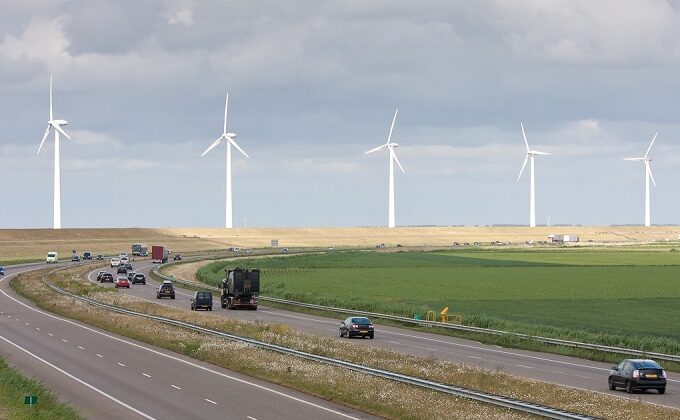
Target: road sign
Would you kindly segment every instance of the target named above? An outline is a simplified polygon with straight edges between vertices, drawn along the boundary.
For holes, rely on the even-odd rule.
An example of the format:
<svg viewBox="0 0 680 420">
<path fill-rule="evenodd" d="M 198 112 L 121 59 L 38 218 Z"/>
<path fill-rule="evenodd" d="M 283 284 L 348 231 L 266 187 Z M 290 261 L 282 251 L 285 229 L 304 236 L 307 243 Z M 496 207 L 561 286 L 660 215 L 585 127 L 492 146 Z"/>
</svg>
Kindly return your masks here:
<svg viewBox="0 0 680 420">
<path fill-rule="evenodd" d="M 33 405 L 37 404 L 38 398 L 37 396 L 25 396 L 24 403 L 25 404 L 29 405 Z"/>
</svg>

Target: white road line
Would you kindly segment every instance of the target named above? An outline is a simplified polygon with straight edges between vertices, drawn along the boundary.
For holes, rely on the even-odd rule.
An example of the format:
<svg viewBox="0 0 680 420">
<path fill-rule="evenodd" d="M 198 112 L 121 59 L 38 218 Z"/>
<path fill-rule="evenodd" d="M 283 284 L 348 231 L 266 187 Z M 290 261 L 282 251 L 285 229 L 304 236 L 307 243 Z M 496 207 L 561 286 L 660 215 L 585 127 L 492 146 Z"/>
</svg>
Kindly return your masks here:
<svg viewBox="0 0 680 420">
<path fill-rule="evenodd" d="M 173 360 L 219 376 L 246 385 L 301 403 L 348 419 L 359 420 L 358 418 L 342 412 L 308 401 L 302 399 L 275 389 L 226 374 L 168 354 L 126 340 L 94 329 L 80 324 L 74 321 L 48 313 L 30 306 L 16 299 L 0 289 L 1 294 L 28 309 L 41 314 L 45 316 L 74 326 L 88 331 L 131 346 L 148 351 L 153 354 Z"/>
<path fill-rule="evenodd" d="M 247 416 L 247 419 L 252 420 L 259 420 L 251 416 Z"/>
<path fill-rule="evenodd" d="M 400 344 L 399 342 L 395 341 L 387 340 L 388 343 L 396 344 Z"/>
<path fill-rule="evenodd" d="M 81 346 L 78 346 L 79 349 L 84 350 L 85 348 Z"/>
<path fill-rule="evenodd" d="M 64 339 L 61 340 L 65 343 L 68 343 L 68 340 Z"/>
<path fill-rule="evenodd" d="M 29 355 L 66 376 L 76 381 L 94 391 L 126 408 L 147 419 L 154 419 L 154 418 L 120 400 L 114 397 L 94 386 L 75 376 L 53 364 L 24 348 L 2 336 L 0 338 L 9 344 Z"/>
<path fill-rule="evenodd" d="M 41 331 L 41 329 L 37 327 L 35 328 L 37 331 Z"/>
<path fill-rule="evenodd" d="M 170 385 L 170 386 L 178 390 L 181 390 L 182 388 L 173 384 Z"/>
<path fill-rule="evenodd" d="M 207 399 L 203 399 L 206 401 L 214 405 L 217 405 L 218 403 L 209 399 L 205 398 Z"/>
<path fill-rule="evenodd" d="M 101 358 L 105 357 L 104 356 L 98 353 L 95 355 Z"/>
<path fill-rule="evenodd" d="M 427 347 L 423 347 L 423 349 L 431 351 L 439 351 L 439 349 L 436 349 Z"/>
<path fill-rule="evenodd" d="M 142 373 L 142 375 L 146 377 L 151 378 L 151 375 L 145 374 L 147 373 Z"/>
<path fill-rule="evenodd" d="M 481 360 L 485 360 L 481 357 L 475 356 L 468 356 L 468 357 Z"/>
<path fill-rule="evenodd" d="M 25 321 L 25 325 L 30 326 L 30 323 L 26 322 Z"/>
<path fill-rule="evenodd" d="M 524 365 L 520 364 L 519 364 L 516 366 L 523 368 L 530 369 L 534 369 L 534 367 Z"/>
<path fill-rule="evenodd" d="M 125 364 L 118 362 L 117 363 L 118 365 L 122 367 L 125 367 Z"/>
<path fill-rule="evenodd" d="M 54 335 L 52 333 L 48 333 L 49 336 L 53 337 Z"/>
</svg>

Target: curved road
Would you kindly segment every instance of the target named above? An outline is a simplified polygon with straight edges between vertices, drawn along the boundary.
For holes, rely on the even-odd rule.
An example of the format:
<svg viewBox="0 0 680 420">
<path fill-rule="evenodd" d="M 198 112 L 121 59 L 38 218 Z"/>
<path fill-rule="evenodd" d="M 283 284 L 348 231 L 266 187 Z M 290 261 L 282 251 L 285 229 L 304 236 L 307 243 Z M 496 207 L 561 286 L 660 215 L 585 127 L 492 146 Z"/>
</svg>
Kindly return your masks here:
<svg viewBox="0 0 680 420">
<path fill-rule="evenodd" d="M 13 292 L 9 286 L 9 280 L 18 273 L 44 267 L 44 263 L 7 268 L 5 276 L 0 278 L 0 353 L 4 355 L 10 364 L 41 380 L 54 390 L 60 398 L 80 408 L 86 417 L 97 418 L 197 419 L 202 418 L 265 419 L 356 419 L 373 418 L 367 414 L 221 368 L 162 349 L 42 311 Z M 133 292 L 151 289 L 134 287 Z"/>
<path fill-rule="evenodd" d="M 376 324 L 376 336 L 375 340 L 363 339 L 353 339 L 352 343 L 388 349 L 396 352 L 423 357 L 434 357 L 438 359 L 475 365 L 490 369 L 497 369 L 517 376 L 575 387 L 587 390 L 676 408 L 680 408 L 680 374 L 669 372 L 666 395 L 659 395 L 656 391 L 636 392 L 630 395 L 621 389 L 610 391 L 607 386 L 608 371 L 612 364 L 552 354 L 505 348 L 484 344 L 474 341 Z M 220 308 L 219 301 L 214 301 L 214 311 L 205 313 L 206 316 L 221 316 L 249 320 L 284 323 L 298 330 L 313 334 L 336 337 L 340 340 L 338 332 L 339 320 L 260 306 L 257 311 L 232 311 Z M 153 265 L 149 262 L 141 262 L 135 267 L 135 271 L 145 273 L 147 278 L 146 286 L 138 284 L 120 293 L 128 293 L 153 302 L 189 310 L 191 297 L 194 292 L 176 286 L 176 300 L 156 300 L 155 291 L 159 283 L 153 280 L 149 274 Z M 96 270 L 90 273 L 90 280 L 96 282 Z"/>
</svg>

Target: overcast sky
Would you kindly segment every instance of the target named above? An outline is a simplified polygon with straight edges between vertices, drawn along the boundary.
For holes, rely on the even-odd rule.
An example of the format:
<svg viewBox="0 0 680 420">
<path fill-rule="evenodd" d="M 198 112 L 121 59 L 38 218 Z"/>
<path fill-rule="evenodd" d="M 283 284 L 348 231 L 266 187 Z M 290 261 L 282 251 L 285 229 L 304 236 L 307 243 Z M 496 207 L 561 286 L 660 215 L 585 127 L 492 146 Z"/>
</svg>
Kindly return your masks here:
<svg viewBox="0 0 680 420">
<path fill-rule="evenodd" d="M 63 227 L 139 227 L 224 226 L 226 149 L 223 145 L 201 158 L 200 154 L 222 131 L 224 95 L 230 92 L 229 127 L 251 159 L 233 154 L 234 226 L 263 227 L 333 226 L 382 226 L 387 224 L 388 153 L 363 153 L 385 142 L 396 106 L 400 108 L 393 135 L 405 174 L 396 172 L 396 225 L 462 225 L 529 224 L 529 176 L 516 181 L 525 153 L 519 122 L 523 121 L 531 148 L 553 153 L 536 159 L 537 223 L 590 225 L 644 223 L 644 164 L 622 160 L 643 155 L 657 129 L 660 133 L 651 152 L 656 187 L 651 188 L 652 224 L 680 224 L 678 181 L 680 174 L 680 2 L 659 0 L 367 1 L 210 1 L 24 0 L 2 2 L 0 9 L 0 180 L 0 228 L 52 227 L 53 136 L 36 156 L 49 113 L 48 90 L 50 73 L 54 76 L 54 117 L 66 119 L 73 142 L 61 138 Z"/>
</svg>

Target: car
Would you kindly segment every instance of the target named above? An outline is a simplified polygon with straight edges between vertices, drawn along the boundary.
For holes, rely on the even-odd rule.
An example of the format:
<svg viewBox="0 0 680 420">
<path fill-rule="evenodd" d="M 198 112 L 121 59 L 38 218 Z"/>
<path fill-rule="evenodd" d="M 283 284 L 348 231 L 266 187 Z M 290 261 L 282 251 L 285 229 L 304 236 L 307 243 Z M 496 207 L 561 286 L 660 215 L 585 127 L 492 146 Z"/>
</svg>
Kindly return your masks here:
<svg viewBox="0 0 680 420">
<path fill-rule="evenodd" d="M 182 260 L 182 258 L 181 254 L 176 254 L 173 258 L 173 260 Z"/>
<path fill-rule="evenodd" d="M 342 321 L 339 329 L 340 337 L 347 337 L 348 339 L 354 336 L 368 337 L 373 340 L 374 336 L 374 327 L 372 322 L 368 318 L 355 316 L 356 317 L 349 317 L 343 321 Z"/>
<path fill-rule="evenodd" d="M 126 256 L 121 256 L 123 257 L 119 257 L 120 264 L 126 265 L 125 264 L 129 263 L 129 258 Z"/>
<path fill-rule="evenodd" d="M 110 262 L 110 266 L 113 267 L 118 267 L 120 264 L 120 259 L 116 257 L 112 257 Z"/>
<path fill-rule="evenodd" d="M 661 366 L 653 360 L 645 359 L 626 359 L 610 369 L 608 380 L 608 385 L 610 390 L 614 390 L 618 387 L 624 388 L 630 395 L 636 390 L 656 389 L 659 394 L 664 394 L 666 389 L 667 375 Z"/>
<path fill-rule="evenodd" d="M 288 248 L 283 248 L 281 252 L 284 253 L 284 254 L 289 252 Z"/>
<path fill-rule="evenodd" d="M 146 279 L 144 274 L 141 273 L 137 273 L 132 277 L 131 282 L 133 284 L 135 284 L 140 283 L 144 285 L 146 284 Z"/>
<path fill-rule="evenodd" d="M 72 262 L 79 262 L 81 261 L 80 256 L 76 255 L 73 255 L 71 259 Z"/>
<path fill-rule="evenodd" d="M 97 281 L 100 281 L 103 274 L 109 273 L 106 271 L 99 271 L 97 275 Z"/>
<path fill-rule="evenodd" d="M 146 251 L 142 251 L 140 254 L 140 256 L 145 257 L 149 256 L 148 255 L 148 252 Z"/>
<path fill-rule="evenodd" d="M 127 279 L 131 281 L 132 279 L 137 273 L 133 271 L 128 271 L 127 274 Z"/>
<path fill-rule="evenodd" d="M 4 276 L 5 272 L 3 267 L 1 265 L 0 267 L 0 276 Z"/>
<path fill-rule="evenodd" d="M 120 287 L 130 288 L 130 284 L 129 280 L 125 277 L 121 277 L 123 276 L 117 278 L 114 284 L 115 288 L 122 288 Z"/>
<path fill-rule="evenodd" d="M 124 252 L 123 252 L 119 254 L 119 258 L 123 259 L 124 258 L 128 259 L 128 253 Z"/>
<path fill-rule="evenodd" d="M 46 258 L 46 263 L 58 263 L 59 261 L 59 257 L 58 252 L 48 252 Z"/>
<path fill-rule="evenodd" d="M 82 258 L 82 260 L 92 260 L 92 253 L 90 252 L 84 252 Z"/>
<path fill-rule="evenodd" d="M 170 297 L 171 299 L 175 299 L 175 291 L 173 286 L 171 282 L 166 280 L 167 281 L 165 281 L 159 285 L 157 292 L 157 299 L 161 299 L 163 297 Z"/>
<path fill-rule="evenodd" d="M 113 274 L 109 273 L 110 272 L 107 272 L 103 273 L 99 279 L 99 280 L 101 283 L 105 282 L 109 282 L 113 283 L 114 281 Z"/>
<path fill-rule="evenodd" d="M 96 256 L 96 260 L 103 260 L 104 258 L 105 257 L 101 254 L 99 254 Z"/>
<path fill-rule="evenodd" d="M 213 297 L 211 291 L 196 291 L 191 301 L 191 310 L 206 309 L 204 310 L 212 311 L 212 299 Z"/>
<path fill-rule="evenodd" d="M 132 264 L 128 262 L 129 263 L 127 263 L 124 265 L 127 271 L 128 270 L 132 270 L 133 268 Z"/>
<path fill-rule="evenodd" d="M 127 274 L 127 270 L 125 266 L 123 265 L 119 265 L 117 268 L 117 274 Z"/>
</svg>

